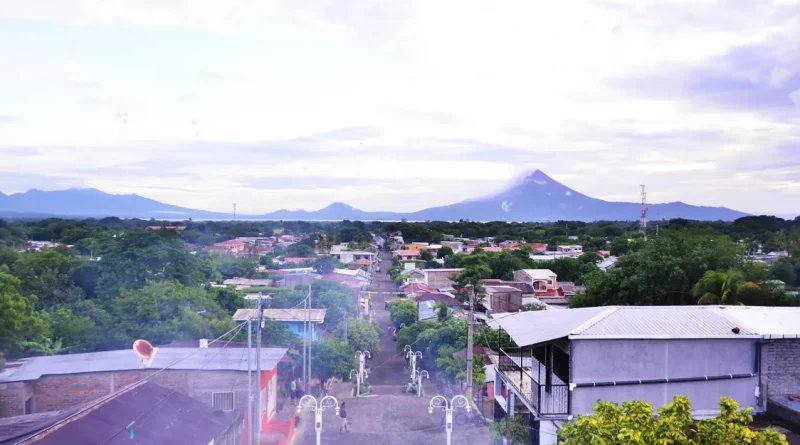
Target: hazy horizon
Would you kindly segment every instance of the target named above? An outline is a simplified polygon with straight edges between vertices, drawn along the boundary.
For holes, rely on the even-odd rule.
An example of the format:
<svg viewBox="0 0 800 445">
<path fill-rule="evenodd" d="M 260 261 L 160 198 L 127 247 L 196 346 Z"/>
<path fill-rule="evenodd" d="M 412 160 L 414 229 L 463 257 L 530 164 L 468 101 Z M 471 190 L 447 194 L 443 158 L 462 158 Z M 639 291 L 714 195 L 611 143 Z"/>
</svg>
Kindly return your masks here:
<svg viewBox="0 0 800 445">
<path fill-rule="evenodd" d="M 647 184 L 649 201 L 725 207 L 753 214 L 800 214 L 800 24 L 800 1 L 701 0 L 690 2 L 625 1 L 531 2 L 436 1 L 366 2 L 359 0 L 293 2 L 281 0 L 118 2 L 68 0 L 0 1 L 0 127 L 0 190 L 8 194 L 34 189 L 96 188 L 113 194 L 136 194 L 170 204 L 227 213 L 236 202 L 241 214 L 259 214 L 285 208 L 315 210 L 340 201 L 362 210 L 407 212 L 453 203 L 501 189 L 520 175 L 538 168 L 568 187 L 592 197 L 611 201 L 638 202 L 639 184 Z"/>
</svg>

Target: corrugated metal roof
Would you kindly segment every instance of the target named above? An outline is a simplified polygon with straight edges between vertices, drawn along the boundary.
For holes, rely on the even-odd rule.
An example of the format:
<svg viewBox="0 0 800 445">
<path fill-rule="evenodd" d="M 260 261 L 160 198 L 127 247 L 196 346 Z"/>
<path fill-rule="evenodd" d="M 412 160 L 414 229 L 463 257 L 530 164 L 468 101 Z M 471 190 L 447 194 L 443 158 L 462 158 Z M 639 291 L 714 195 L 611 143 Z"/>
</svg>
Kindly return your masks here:
<svg viewBox="0 0 800 445">
<path fill-rule="evenodd" d="M 44 375 L 63 375 L 96 372 L 129 371 L 142 369 L 142 361 L 131 349 L 122 350 L 28 358 L 24 364 L 0 375 L 0 383 L 35 380 Z M 174 370 L 197 370 L 201 369 L 209 371 L 222 370 L 247 371 L 247 351 L 242 349 L 198 348 L 156 348 L 155 356 L 146 369 L 157 370 L 168 366 Z M 262 369 L 268 370 L 274 368 L 287 352 L 286 348 L 262 348 L 260 359 Z M 253 362 L 255 364 L 255 348 L 251 353 Z"/>
<path fill-rule="evenodd" d="M 587 308 L 558 311 L 531 311 L 499 316 L 493 315 L 494 320 L 508 333 L 517 345 L 521 347 L 540 343 L 568 336 L 572 331 L 601 314 L 614 309 L 606 307 Z"/>
<path fill-rule="evenodd" d="M 764 338 L 770 339 L 775 338 L 795 338 L 800 337 L 800 308 L 778 307 L 719 307 L 715 309 L 724 314 L 729 318 L 735 320 L 741 324 L 758 333 Z"/>
<path fill-rule="evenodd" d="M 522 271 L 528 275 L 533 279 L 548 279 L 556 275 L 554 272 L 548 269 L 523 269 Z"/>
<path fill-rule="evenodd" d="M 570 332 L 570 338 L 687 338 L 715 338 L 757 336 L 756 332 L 719 312 L 714 306 L 635 306 L 633 307 L 614 307 L 604 316 L 592 320 Z M 740 328 L 738 334 L 732 331 L 736 328 Z"/>
<path fill-rule="evenodd" d="M 574 309 L 562 311 L 547 311 L 525 312 L 494 317 L 496 324 L 508 332 L 519 346 L 526 346 L 566 337 L 573 339 L 691 339 L 718 338 L 800 338 L 800 308 L 778 307 L 708 306 L 610 306 L 608 307 Z"/>
<path fill-rule="evenodd" d="M 314 323 L 323 323 L 326 313 L 326 309 L 311 309 L 307 311 L 304 309 L 263 309 L 263 317 L 268 318 L 275 321 L 298 322 L 308 319 Z M 258 316 L 258 309 L 238 309 L 233 316 L 233 321 L 245 321 L 249 319 L 256 319 Z"/>
</svg>

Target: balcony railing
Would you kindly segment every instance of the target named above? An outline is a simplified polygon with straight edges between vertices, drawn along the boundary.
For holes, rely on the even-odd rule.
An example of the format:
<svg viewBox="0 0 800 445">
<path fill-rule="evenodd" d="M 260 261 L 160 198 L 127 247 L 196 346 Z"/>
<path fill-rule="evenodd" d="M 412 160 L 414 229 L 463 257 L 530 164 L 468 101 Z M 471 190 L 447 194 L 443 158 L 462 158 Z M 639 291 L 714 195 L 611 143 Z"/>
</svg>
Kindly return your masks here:
<svg viewBox="0 0 800 445">
<path fill-rule="evenodd" d="M 521 349 L 519 350 L 502 350 L 499 357 L 498 370 L 521 397 L 541 416 L 560 416 L 569 414 L 569 386 L 554 375 L 550 375 L 550 384 L 546 384 L 546 367 L 532 356 L 530 350 Z"/>
</svg>

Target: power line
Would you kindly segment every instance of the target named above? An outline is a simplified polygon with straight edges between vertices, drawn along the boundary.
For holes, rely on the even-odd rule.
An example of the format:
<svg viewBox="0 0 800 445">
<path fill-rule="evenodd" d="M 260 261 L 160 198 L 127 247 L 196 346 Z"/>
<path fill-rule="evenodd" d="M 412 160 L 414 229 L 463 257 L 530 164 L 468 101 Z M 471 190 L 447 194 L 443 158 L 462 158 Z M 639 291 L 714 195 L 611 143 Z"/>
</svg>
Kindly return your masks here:
<svg viewBox="0 0 800 445">
<path fill-rule="evenodd" d="M 204 348 L 197 348 L 188 354 L 176 360 L 164 367 L 139 380 L 128 385 L 106 396 L 99 398 L 82 409 L 54 424 L 18 442 L 17 445 L 22 443 L 34 436 L 44 433 L 62 424 L 71 420 L 117 396 L 122 393 L 126 392 L 151 378 L 156 375 L 177 364 L 195 354 Z M 209 346 L 218 341 L 230 333 L 238 329 L 241 329 L 241 325 L 231 329 L 217 338 L 208 343 Z"/>
<path fill-rule="evenodd" d="M 150 413 L 176 393 L 178 389 L 173 389 L 172 391 L 160 400 L 149 409 L 140 415 L 128 425 L 117 432 L 110 437 L 99 444 L 98 445 L 106 444 L 118 435 L 126 430 L 131 428 L 140 420 Z M 218 348 L 218 351 L 207 360 L 204 363 L 201 367 L 195 371 L 199 372 L 205 368 L 209 363 L 227 347 L 232 340 L 244 326 L 244 324 L 240 324 L 237 330 L 225 344 L 222 348 Z M 205 348 L 197 348 L 200 349 L 207 349 Z"/>
</svg>

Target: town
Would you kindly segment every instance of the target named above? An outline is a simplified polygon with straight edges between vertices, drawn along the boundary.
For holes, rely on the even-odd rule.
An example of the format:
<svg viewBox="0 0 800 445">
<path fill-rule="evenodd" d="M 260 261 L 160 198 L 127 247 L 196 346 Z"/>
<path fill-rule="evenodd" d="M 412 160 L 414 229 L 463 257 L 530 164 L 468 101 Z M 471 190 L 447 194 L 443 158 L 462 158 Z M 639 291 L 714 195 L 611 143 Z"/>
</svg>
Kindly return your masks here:
<svg viewBox="0 0 800 445">
<path fill-rule="evenodd" d="M 750 409 L 741 426 L 779 444 L 782 436 L 793 437 L 800 386 L 795 376 L 800 356 L 799 325 L 800 225 L 771 217 L 747 217 L 730 224 L 661 221 L 658 235 L 631 223 L 392 223 L 190 222 L 169 224 L 130 220 L 4 222 L 0 260 L 5 302 L 23 304 L 23 310 L 4 312 L 4 326 L 27 326 L 4 334 L 0 395 L 0 443 L 63 443 L 78 435 L 91 443 L 137 437 L 164 442 L 174 434 L 222 444 L 357 443 L 527 443 L 550 444 L 587 434 L 580 416 L 592 415 L 598 403 L 647 403 L 655 409 L 679 402 L 699 422 L 712 422 L 729 410 Z M 663 275 L 667 264 L 686 275 L 683 279 Z"/>
</svg>

